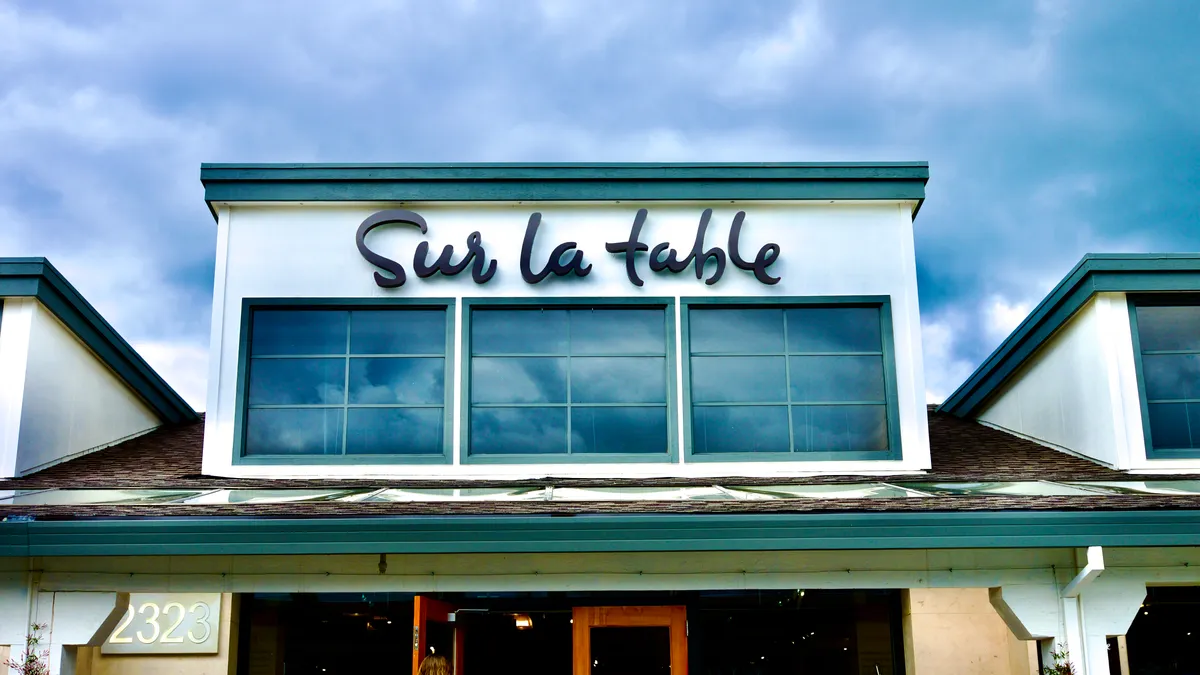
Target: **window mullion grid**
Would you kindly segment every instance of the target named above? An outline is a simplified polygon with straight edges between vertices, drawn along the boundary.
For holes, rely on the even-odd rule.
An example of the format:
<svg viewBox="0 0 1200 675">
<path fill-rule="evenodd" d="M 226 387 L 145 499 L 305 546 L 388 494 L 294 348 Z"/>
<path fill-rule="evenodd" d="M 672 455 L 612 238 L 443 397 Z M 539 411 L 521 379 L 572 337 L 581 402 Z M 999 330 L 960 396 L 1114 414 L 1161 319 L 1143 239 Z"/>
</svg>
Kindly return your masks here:
<svg viewBox="0 0 1200 675">
<path fill-rule="evenodd" d="M 1183 404 L 1189 438 L 1188 442 L 1189 448 L 1197 447 L 1195 436 L 1192 430 L 1191 418 L 1189 411 L 1189 405 L 1200 403 L 1200 399 L 1181 398 L 1177 399 L 1152 399 L 1146 398 L 1147 405 L 1156 404 Z M 1149 356 L 1200 356 L 1200 351 L 1196 350 L 1141 350 L 1142 357 Z"/>
<path fill-rule="evenodd" d="M 351 338 L 352 333 L 353 311 L 347 311 L 347 321 L 344 375 L 343 409 L 342 432 L 341 445 L 339 454 L 344 457 L 346 454 L 349 420 L 349 402 L 350 368 Z"/>
<path fill-rule="evenodd" d="M 571 360 L 573 348 L 572 341 L 572 332 L 573 316 L 574 312 L 569 309 L 566 312 L 567 322 L 566 378 L 566 447 L 568 456 L 572 455 L 572 399 Z"/>
<path fill-rule="evenodd" d="M 796 448 L 792 403 L 791 388 L 790 358 L 789 354 L 787 310 L 785 309 L 781 312 L 783 324 L 783 345 L 785 372 L 785 399 L 787 403 L 789 452 L 795 454 Z M 807 437 L 807 427 L 806 430 L 806 448 L 809 439 Z"/>
</svg>

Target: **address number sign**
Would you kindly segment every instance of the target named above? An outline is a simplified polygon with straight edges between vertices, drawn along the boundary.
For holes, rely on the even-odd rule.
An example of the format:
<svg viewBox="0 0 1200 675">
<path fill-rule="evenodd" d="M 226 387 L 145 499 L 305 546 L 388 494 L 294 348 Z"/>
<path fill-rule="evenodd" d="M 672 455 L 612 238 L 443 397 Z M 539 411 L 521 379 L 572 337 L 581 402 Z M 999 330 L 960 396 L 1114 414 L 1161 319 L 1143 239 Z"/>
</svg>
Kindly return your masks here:
<svg viewBox="0 0 1200 675">
<path fill-rule="evenodd" d="M 130 605 L 112 633 L 102 645 L 101 652 L 107 654 L 213 654 L 218 652 L 218 637 L 220 625 L 220 605 L 221 595 L 217 593 L 147 594 L 130 594 Z"/>
</svg>

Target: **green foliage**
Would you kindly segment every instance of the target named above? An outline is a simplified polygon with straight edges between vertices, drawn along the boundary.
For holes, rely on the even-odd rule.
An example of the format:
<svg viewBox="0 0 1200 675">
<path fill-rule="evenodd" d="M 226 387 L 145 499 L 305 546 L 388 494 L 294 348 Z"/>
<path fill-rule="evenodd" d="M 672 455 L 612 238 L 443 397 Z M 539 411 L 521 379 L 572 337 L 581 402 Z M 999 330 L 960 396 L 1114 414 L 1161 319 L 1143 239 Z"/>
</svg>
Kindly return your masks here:
<svg viewBox="0 0 1200 675">
<path fill-rule="evenodd" d="M 1068 659 L 1069 655 L 1066 645 L 1059 644 L 1051 653 L 1051 656 L 1054 661 L 1053 665 L 1043 668 L 1042 675 L 1075 675 L 1076 672 Z"/>
</svg>

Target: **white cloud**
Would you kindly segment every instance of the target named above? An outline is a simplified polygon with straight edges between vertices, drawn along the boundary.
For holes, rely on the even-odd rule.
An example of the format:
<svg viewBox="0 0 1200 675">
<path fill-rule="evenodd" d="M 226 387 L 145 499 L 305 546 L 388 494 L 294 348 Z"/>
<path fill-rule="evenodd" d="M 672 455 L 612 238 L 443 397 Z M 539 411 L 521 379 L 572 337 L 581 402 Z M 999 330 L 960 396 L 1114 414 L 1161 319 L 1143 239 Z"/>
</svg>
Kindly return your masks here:
<svg viewBox="0 0 1200 675">
<path fill-rule="evenodd" d="M 1029 314 L 1033 303 L 1026 301 L 1010 301 L 1001 295 L 993 295 L 983 307 L 983 319 L 986 337 L 996 346 L 1003 341 Z"/>
<path fill-rule="evenodd" d="M 133 347 L 160 376 L 197 411 L 205 410 L 208 370 L 208 349 L 198 344 L 186 342 L 158 341 L 143 341 L 132 343 Z"/>
<path fill-rule="evenodd" d="M 973 372 L 975 365 L 957 355 L 961 352 L 960 340 L 964 333 L 969 318 L 962 313 L 955 310 L 946 310 L 935 316 L 922 318 L 922 341 L 924 353 L 926 388 L 926 402 L 932 404 L 940 403 L 960 385 Z"/>
<path fill-rule="evenodd" d="M 888 27 L 871 30 L 855 45 L 852 58 L 856 69 L 876 86 L 893 95 L 937 106 L 968 104 L 1016 91 L 1033 89 L 1048 81 L 1051 74 L 1056 41 L 1067 13 L 1065 4 L 1056 0 L 1039 0 L 1026 36 L 1022 37 L 985 25 L 964 26 L 915 34 Z"/>
</svg>

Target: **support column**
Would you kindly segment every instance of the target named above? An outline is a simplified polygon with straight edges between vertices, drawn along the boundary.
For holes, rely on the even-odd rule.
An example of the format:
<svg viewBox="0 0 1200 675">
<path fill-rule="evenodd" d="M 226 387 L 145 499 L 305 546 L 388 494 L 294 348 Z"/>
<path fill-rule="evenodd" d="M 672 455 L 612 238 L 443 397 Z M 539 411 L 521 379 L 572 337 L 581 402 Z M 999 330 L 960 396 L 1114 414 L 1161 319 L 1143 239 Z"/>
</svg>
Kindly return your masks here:
<svg viewBox="0 0 1200 675">
<path fill-rule="evenodd" d="M 98 645 L 109 635 L 126 611 L 129 601 L 129 593 L 81 592 L 39 592 L 37 598 L 33 623 L 46 624 L 48 628 L 42 633 L 50 650 L 49 663 L 50 675 L 74 675 L 75 653 L 66 649 L 82 645 Z"/>
</svg>

